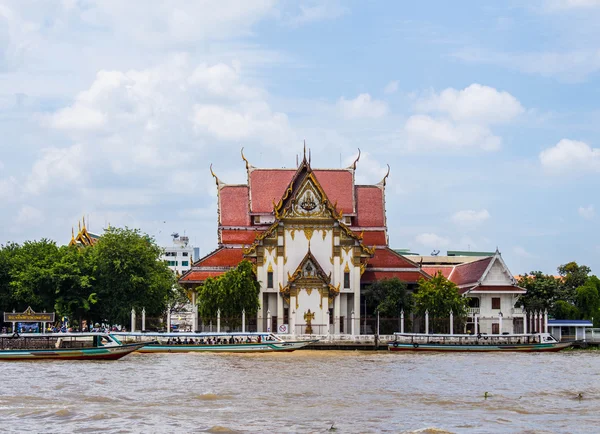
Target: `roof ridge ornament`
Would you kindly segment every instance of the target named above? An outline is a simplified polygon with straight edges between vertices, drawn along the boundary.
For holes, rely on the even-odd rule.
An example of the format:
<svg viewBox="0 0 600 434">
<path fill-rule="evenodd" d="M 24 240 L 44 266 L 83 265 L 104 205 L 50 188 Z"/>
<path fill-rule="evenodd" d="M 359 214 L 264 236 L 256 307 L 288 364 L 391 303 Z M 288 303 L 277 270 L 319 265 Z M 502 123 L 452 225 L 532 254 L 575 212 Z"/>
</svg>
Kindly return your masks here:
<svg viewBox="0 0 600 434">
<path fill-rule="evenodd" d="M 382 185 L 384 188 L 386 185 L 386 181 L 389 176 L 390 172 L 390 166 L 391 165 L 387 164 L 388 169 L 386 174 L 383 178 L 378 184 L 378 185 Z"/>
<path fill-rule="evenodd" d="M 356 159 L 350 167 L 351 168 L 354 170 L 356 170 L 356 168 L 357 164 L 360 159 L 361 155 L 361 151 L 359 147 L 358 150 L 358 155 Z"/>
<path fill-rule="evenodd" d="M 215 179 L 215 181 L 218 188 L 220 185 L 220 181 L 216 174 L 214 172 L 212 168 L 212 162 L 210 165 L 210 170 L 211 174 Z"/>
<path fill-rule="evenodd" d="M 244 155 L 243 150 L 244 152 L 244 147 L 242 147 L 241 150 L 241 156 L 243 160 L 244 161 L 246 166 L 246 170 L 251 170 L 249 169 L 255 167 L 253 166 L 252 166 Z"/>
</svg>

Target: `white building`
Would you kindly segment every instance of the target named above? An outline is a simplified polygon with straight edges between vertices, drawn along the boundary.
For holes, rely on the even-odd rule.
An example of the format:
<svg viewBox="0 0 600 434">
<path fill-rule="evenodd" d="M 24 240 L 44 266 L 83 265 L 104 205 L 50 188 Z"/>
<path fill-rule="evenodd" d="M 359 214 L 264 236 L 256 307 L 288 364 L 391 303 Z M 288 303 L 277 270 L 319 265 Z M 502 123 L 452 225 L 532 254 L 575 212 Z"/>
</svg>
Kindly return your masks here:
<svg viewBox="0 0 600 434">
<path fill-rule="evenodd" d="M 189 237 L 185 236 L 181 236 L 177 233 L 172 233 L 173 241 L 173 245 L 169 247 L 165 247 L 163 255 L 161 257 L 162 260 L 166 261 L 170 269 L 180 275 L 189 270 L 192 266 L 194 249 L 189 243 Z"/>
</svg>

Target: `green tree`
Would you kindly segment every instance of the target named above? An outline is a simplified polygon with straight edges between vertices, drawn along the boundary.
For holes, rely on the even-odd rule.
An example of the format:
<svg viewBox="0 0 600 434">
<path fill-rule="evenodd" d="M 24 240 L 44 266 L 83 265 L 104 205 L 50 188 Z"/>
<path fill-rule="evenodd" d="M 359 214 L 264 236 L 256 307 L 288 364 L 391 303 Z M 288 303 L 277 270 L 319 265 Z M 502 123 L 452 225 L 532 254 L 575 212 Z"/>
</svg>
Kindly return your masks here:
<svg viewBox="0 0 600 434">
<path fill-rule="evenodd" d="M 10 274 L 11 278 L 10 286 L 13 292 L 12 300 L 17 311 L 21 311 L 30 306 L 36 311 L 52 311 L 55 305 L 56 283 L 53 269 L 60 256 L 59 250 L 54 241 L 43 239 L 39 241 L 27 241 L 13 252 Z"/>
<path fill-rule="evenodd" d="M 573 304 L 576 302 L 576 289 L 586 283 L 591 269 L 584 265 L 579 266 L 576 262 L 573 261 L 558 267 L 558 272 L 561 277 L 561 284 L 557 295 L 557 299 L 563 300 Z"/>
<path fill-rule="evenodd" d="M 528 274 L 522 275 L 516 280 L 519 286 L 526 289 L 527 293 L 518 299 L 526 311 L 530 312 L 538 311 L 542 312 L 546 310 L 551 311 L 559 293 L 560 281 L 553 276 L 546 275 L 539 271 L 533 271 Z"/>
<path fill-rule="evenodd" d="M 73 246 L 64 246 L 59 249 L 58 261 L 54 265 L 52 269 L 52 274 L 56 285 L 55 294 L 55 311 L 60 316 L 66 316 L 72 319 L 77 319 L 79 325 L 81 325 L 83 319 L 88 317 L 88 313 L 93 305 L 97 302 L 96 294 L 93 289 L 93 274 L 94 266 L 93 261 L 92 248 L 80 248 Z"/>
<path fill-rule="evenodd" d="M 162 316 L 166 309 L 169 296 L 175 282 L 175 277 L 164 261 L 160 260 L 162 249 L 155 243 L 154 239 L 136 229 L 122 228 L 109 228 L 92 248 L 93 276 L 94 281 L 93 285 L 97 300 L 89 312 L 96 321 L 107 321 L 111 323 L 128 324 L 132 307 L 138 312 L 145 308 L 147 316 Z"/>
<path fill-rule="evenodd" d="M 381 316 L 398 317 L 401 311 L 408 313 L 412 310 L 413 304 L 412 295 L 408 292 L 406 283 L 396 278 L 380 280 L 372 284 L 366 289 L 365 294 L 369 309 L 375 312 L 379 312 Z"/>
<path fill-rule="evenodd" d="M 6 245 L 0 245 L 0 312 L 11 311 L 16 307 L 14 299 L 14 290 L 11 284 L 12 280 L 13 259 L 20 246 L 14 243 L 9 243 Z"/>
<path fill-rule="evenodd" d="M 260 306 L 259 296 L 260 292 L 260 285 L 254 274 L 251 262 L 244 260 L 235 268 L 228 271 L 221 276 L 207 279 L 202 286 L 198 288 L 198 312 L 205 322 L 216 319 L 219 309 L 223 324 L 235 327 L 241 324 L 242 311 L 245 310 L 247 316 L 255 316 Z"/>
<path fill-rule="evenodd" d="M 580 319 L 581 315 L 580 311 L 576 306 L 569 302 L 564 300 L 557 300 L 554 304 L 551 312 L 551 316 L 558 319 Z"/>
<path fill-rule="evenodd" d="M 592 319 L 593 317 L 595 327 L 600 325 L 600 280 L 595 276 L 590 276 L 585 284 L 577 288 L 576 293 L 576 305 L 583 319 Z"/>
<path fill-rule="evenodd" d="M 468 300 L 460 295 L 458 286 L 444 277 L 441 272 L 438 272 L 428 281 L 422 278 L 418 281 L 418 288 L 414 295 L 415 309 L 418 314 L 423 315 L 428 311 L 434 329 L 439 330 L 448 327 L 448 319 L 452 311 L 456 323 L 459 323 L 466 318 L 468 306 Z"/>
</svg>

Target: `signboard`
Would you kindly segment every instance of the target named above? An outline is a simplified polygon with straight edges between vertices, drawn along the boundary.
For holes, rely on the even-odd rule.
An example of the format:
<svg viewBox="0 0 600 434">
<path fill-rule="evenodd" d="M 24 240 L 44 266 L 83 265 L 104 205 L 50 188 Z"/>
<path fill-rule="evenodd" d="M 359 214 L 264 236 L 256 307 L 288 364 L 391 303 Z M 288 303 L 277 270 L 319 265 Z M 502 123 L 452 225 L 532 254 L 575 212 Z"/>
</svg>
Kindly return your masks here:
<svg viewBox="0 0 600 434">
<path fill-rule="evenodd" d="M 288 332 L 288 324 L 280 324 L 278 328 L 278 333 L 285 334 L 289 333 Z"/>
<path fill-rule="evenodd" d="M 4 322 L 54 322 L 55 318 L 55 313 L 37 313 L 32 310 L 30 306 L 22 313 L 12 313 L 4 312 Z"/>
</svg>

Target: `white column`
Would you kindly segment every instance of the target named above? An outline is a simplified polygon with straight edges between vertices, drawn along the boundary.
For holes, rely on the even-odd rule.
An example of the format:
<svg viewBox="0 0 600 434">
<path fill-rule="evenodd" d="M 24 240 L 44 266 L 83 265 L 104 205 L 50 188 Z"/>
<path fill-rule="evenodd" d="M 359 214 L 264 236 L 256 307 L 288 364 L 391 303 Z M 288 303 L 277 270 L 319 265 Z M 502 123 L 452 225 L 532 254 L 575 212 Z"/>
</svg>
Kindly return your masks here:
<svg viewBox="0 0 600 434">
<path fill-rule="evenodd" d="M 379 334 L 380 328 L 380 314 L 378 309 L 377 314 L 377 336 L 379 336 L 380 332 Z"/>
<path fill-rule="evenodd" d="M 355 322 L 360 325 L 360 321 L 361 317 L 360 312 L 360 289 L 356 290 L 355 289 L 354 302 L 354 315 L 352 327 L 355 327 Z M 359 277 L 357 281 L 359 282 L 360 280 L 360 274 L 358 274 Z M 360 333 L 360 326 L 359 328 L 359 335 Z M 354 335 L 354 332 L 351 334 Z M 358 286 L 360 286 L 359 283 Z"/>
<path fill-rule="evenodd" d="M 547 308 L 544 312 L 544 333 L 548 333 L 548 313 Z"/>
<path fill-rule="evenodd" d="M 524 311 L 524 315 L 523 320 L 524 328 L 523 333 L 526 334 L 528 333 L 528 316 L 526 311 Z"/>
<path fill-rule="evenodd" d="M 451 309 L 450 314 L 450 335 L 453 335 L 453 313 Z"/>
<path fill-rule="evenodd" d="M 242 333 L 245 333 L 246 331 L 246 319 L 245 310 L 243 310 L 242 313 Z"/>
<path fill-rule="evenodd" d="M 171 307 L 169 304 L 167 307 L 167 313 L 166 328 L 167 332 L 170 332 L 171 330 Z"/>
<path fill-rule="evenodd" d="M 292 312 L 290 316 L 290 333 L 295 336 L 296 334 L 296 327 L 295 322 L 296 324 L 295 317 L 296 313 L 295 310 L 292 310 Z M 291 301 L 291 298 L 290 299 Z"/>
<path fill-rule="evenodd" d="M 355 334 L 355 314 L 354 309 L 351 313 L 351 333 L 353 337 Z"/>
<path fill-rule="evenodd" d="M 534 330 L 538 332 L 540 331 L 539 326 L 539 314 L 536 310 L 534 318 L 535 324 Z"/>
<path fill-rule="evenodd" d="M 278 332 L 279 328 L 283 323 L 283 314 L 284 310 L 283 303 L 283 297 L 278 293 L 276 294 L 277 300 L 277 330 L 272 330 L 272 332 Z"/>
<path fill-rule="evenodd" d="M 503 320 L 503 316 L 502 312 L 499 312 L 499 333 L 501 336 L 502 332 Z"/>
<path fill-rule="evenodd" d="M 220 319 L 221 315 L 220 308 L 217 312 L 217 331 L 215 332 L 220 333 Z"/>
<path fill-rule="evenodd" d="M 326 334 L 329 335 L 330 335 L 331 330 L 330 329 L 330 312 L 328 308 L 326 311 Z"/>
<path fill-rule="evenodd" d="M 272 332 L 271 327 L 271 312 L 269 308 L 267 311 L 267 332 Z"/>
<path fill-rule="evenodd" d="M 197 294 L 196 290 L 192 290 L 191 293 L 192 301 L 192 332 L 195 332 L 198 328 L 198 315 L 197 298 Z"/>
<path fill-rule="evenodd" d="M 145 324 L 146 318 L 146 314 L 145 307 L 143 307 L 142 312 L 142 319 L 141 330 L 142 332 L 146 330 Z"/>
<path fill-rule="evenodd" d="M 131 332 L 135 332 L 135 327 L 136 315 L 135 310 L 136 309 L 132 308 L 131 313 Z"/>
<path fill-rule="evenodd" d="M 404 312 L 402 309 L 401 314 L 400 333 L 404 333 Z"/>
<path fill-rule="evenodd" d="M 479 327 L 478 318 L 478 314 L 474 314 L 474 334 L 477 335 L 479 334 Z"/>
<path fill-rule="evenodd" d="M 425 312 L 425 334 L 429 334 L 429 314 L 427 309 Z"/>
<path fill-rule="evenodd" d="M 342 294 L 338 294 L 338 295 L 334 300 L 334 334 L 339 336 L 340 332 L 340 311 L 341 299 L 343 296 Z M 339 258 L 335 257 L 337 258 L 335 259 L 339 261 Z"/>
</svg>

